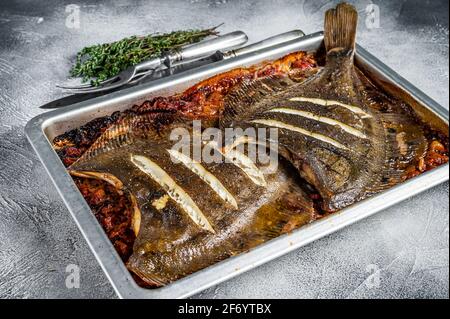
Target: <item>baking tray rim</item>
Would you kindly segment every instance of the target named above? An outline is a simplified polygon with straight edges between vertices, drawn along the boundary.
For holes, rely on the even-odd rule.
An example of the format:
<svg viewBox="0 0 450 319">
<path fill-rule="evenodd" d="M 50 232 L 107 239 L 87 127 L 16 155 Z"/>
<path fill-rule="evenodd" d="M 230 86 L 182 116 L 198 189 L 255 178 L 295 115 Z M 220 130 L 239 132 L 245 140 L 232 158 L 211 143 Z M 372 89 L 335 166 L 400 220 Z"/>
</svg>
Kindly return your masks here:
<svg viewBox="0 0 450 319">
<path fill-rule="evenodd" d="M 41 114 L 31 119 L 24 128 L 28 139 L 50 177 L 77 225 L 113 287 L 120 298 L 185 298 L 272 260 L 389 207 L 443 182 L 449 180 L 449 167 L 448 163 L 405 182 L 374 196 L 357 203 L 336 213 L 284 235 L 277 237 L 246 252 L 222 261 L 158 289 L 147 289 L 139 287 L 135 282 L 75 185 L 50 143 L 45 132 L 53 120 L 82 108 L 88 111 L 89 106 L 97 105 L 119 97 L 130 98 L 134 95 L 144 94 L 143 91 L 154 92 L 158 91 L 158 85 L 186 78 L 199 70 L 190 70 L 185 73 L 151 82 L 146 84 L 71 105 L 67 107 Z M 448 125 L 448 110 L 426 95 L 360 46 L 357 47 L 357 58 L 362 59 L 366 65 L 382 74 L 443 120 Z M 318 32 L 290 42 L 233 59 L 233 61 L 222 61 L 201 68 L 220 73 L 223 67 L 241 62 L 256 60 L 261 53 L 274 55 L 284 50 L 289 51 L 302 50 L 302 44 L 306 47 L 313 42 L 323 39 L 323 32 Z"/>
</svg>

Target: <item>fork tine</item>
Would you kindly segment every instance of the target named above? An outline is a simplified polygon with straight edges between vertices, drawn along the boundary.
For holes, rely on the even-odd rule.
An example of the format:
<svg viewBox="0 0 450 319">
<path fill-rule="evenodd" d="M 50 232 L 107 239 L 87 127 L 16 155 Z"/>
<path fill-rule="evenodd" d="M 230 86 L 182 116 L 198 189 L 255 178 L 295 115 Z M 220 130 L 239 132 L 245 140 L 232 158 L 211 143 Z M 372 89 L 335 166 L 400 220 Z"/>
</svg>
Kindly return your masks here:
<svg viewBox="0 0 450 319">
<path fill-rule="evenodd" d="M 142 80 L 153 73 L 154 73 L 153 69 L 152 71 L 149 71 L 136 74 L 129 82 L 128 84 L 134 85 L 135 84 Z"/>
<path fill-rule="evenodd" d="M 112 78 L 108 79 L 104 81 L 98 86 L 92 86 L 92 85 L 84 87 L 77 86 L 71 87 L 64 87 L 62 88 L 72 93 L 92 93 L 96 92 L 107 91 L 124 85 L 128 83 L 137 76 L 141 75 L 135 71 L 137 71 L 135 65 L 122 71 L 116 76 Z"/>
<path fill-rule="evenodd" d="M 95 88 L 98 86 L 93 86 L 92 84 L 88 83 L 84 84 L 82 84 L 74 86 L 68 86 L 60 85 L 56 85 L 56 87 L 69 90 L 74 90 L 91 88 Z M 99 82 L 99 85 L 104 85 L 110 83 L 114 81 L 118 78 L 118 75 L 115 76 L 110 78 L 103 81 Z"/>
<path fill-rule="evenodd" d="M 113 83 L 100 86 L 94 86 L 86 88 L 74 89 L 65 89 L 66 91 L 74 93 L 93 93 L 97 92 L 106 91 L 122 86 L 128 82 L 128 81 L 124 79 Z"/>
<path fill-rule="evenodd" d="M 139 77 L 142 77 L 146 75 L 148 71 L 140 73 L 135 73 L 135 70 L 133 70 L 133 73 L 128 75 L 123 73 L 127 71 L 124 71 L 120 73 L 120 74 L 115 77 L 119 79 L 118 81 L 112 81 L 112 80 L 99 86 L 92 86 L 84 88 L 69 89 L 65 89 L 69 92 L 76 93 L 92 93 L 111 90 L 112 89 L 125 85 L 131 82 L 135 79 Z"/>
</svg>

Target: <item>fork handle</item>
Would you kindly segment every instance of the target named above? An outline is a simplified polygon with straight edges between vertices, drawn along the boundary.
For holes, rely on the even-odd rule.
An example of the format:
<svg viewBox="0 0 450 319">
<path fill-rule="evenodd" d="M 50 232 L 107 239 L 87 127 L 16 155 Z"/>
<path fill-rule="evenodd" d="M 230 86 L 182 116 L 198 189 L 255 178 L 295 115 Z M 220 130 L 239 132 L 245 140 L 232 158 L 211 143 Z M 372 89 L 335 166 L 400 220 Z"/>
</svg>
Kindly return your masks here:
<svg viewBox="0 0 450 319">
<path fill-rule="evenodd" d="M 138 73 L 144 71 L 154 70 L 164 64 L 169 68 L 173 63 L 183 61 L 193 61 L 212 54 L 220 50 L 235 48 L 247 42 L 248 38 L 244 32 L 240 31 L 235 31 L 212 39 L 203 41 L 171 51 L 165 55 L 139 63 L 140 64 L 135 65 L 135 72 Z"/>
<path fill-rule="evenodd" d="M 138 73 L 142 71 L 146 71 L 153 70 L 161 66 L 164 62 L 165 58 L 157 57 L 137 64 L 134 66 L 135 70 L 135 73 Z"/>
<path fill-rule="evenodd" d="M 169 68 L 173 63 L 183 61 L 193 61 L 201 58 L 206 56 L 210 56 L 220 50 L 235 48 L 246 43 L 248 39 L 247 35 L 241 31 L 235 31 L 212 39 L 193 44 L 177 50 L 172 51 L 166 56 L 166 60 L 164 62 Z"/>
<path fill-rule="evenodd" d="M 293 30 L 288 32 L 287 32 L 273 36 L 259 42 L 255 43 L 249 45 L 235 50 L 231 50 L 224 52 L 220 52 L 220 51 L 216 53 L 218 59 L 226 59 L 239 56 L 277 45 L 303 37 L 306 34 L 300 30 Z"/>
</svg>

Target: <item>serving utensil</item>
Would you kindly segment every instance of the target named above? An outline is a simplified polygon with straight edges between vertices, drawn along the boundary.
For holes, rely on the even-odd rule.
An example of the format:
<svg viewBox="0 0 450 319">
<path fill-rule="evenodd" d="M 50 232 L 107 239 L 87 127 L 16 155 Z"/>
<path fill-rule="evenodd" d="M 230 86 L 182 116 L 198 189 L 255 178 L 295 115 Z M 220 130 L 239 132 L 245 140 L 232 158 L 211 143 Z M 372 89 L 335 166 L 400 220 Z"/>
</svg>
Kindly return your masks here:
<svg viewBox="0 0 450 319">
<path fill-rule="evenodd" d="M 67 90 L 73 91 L 73 93 L 90 93 L 110 90 L 127 84 L 136 76 L 143 72 L 152 73 L 160 67 L 164 65 L 169 66 L 176 62 L 187 61 L 193 61 L 212 54 L 223 49 L 234 48 L 246 43 L 248 39 L 247 35 L 241 31 L 235 31 L 213 39 L 207 40 L 187 46 L 169 52 L 160 57 L 151 59 L 130 67 L 121 72 L 118 75 L 101 82 L 98 87 L 90 83 L 76 86 L 69 86 L 57 85 L 57 87 Z"/>
<path fill-rule="evenodd" d="M 198 52 L 191 51 L 183 54 L 184 49 L 181 49 L 182 56 L 173 53 L 168 55 L 165 60 L 161 61 L 162 57 L 141 63 L 143 64 L 153 62 L 158 64 L 154 67 L 141 66 L 139 64 L 124 71 L 122 73 L 128 72 L 123 76 L 127 76 L 128 81 L 121 81 L 116 78 L 122 74 L 102 82 L 100 87 L 96 87 L 89 84 L 73 87 L 61 87 L 74 93 L 89 93 L 110 90 L 121 86 L 127 84 L 133 85 L 141 81 L 154 73 L 158 69 L 165 67 L 169 68 L 191 62 L 203 58 L 211 62 L 215 62 L 236 57 L 270 47 L 301 38 L 305 35 L 303 31 L 299 30 L 291 30 L 291 31 L 276 35 L 250 45 L 237 49 L 232 49 L 224 52 L 219 49 L 212 52 L 208 50 L 208 54 L 203 54 L 202 48 L 194 48 Z M 186 48 L 188 49 L 198 45 L 195 44 Z M 230 44 L 227 48 L 233 47 Z M 239 31 L 232 33 L 239 33 Z M 237 45 L 233 45 L 235 48 Z"/>
<path fill-rule="evenodd" d="M 304 32 L 300 30 L 291 30 L 291 31 L 279 34 L 241 48 L 229 50 L 230 51 L 223 52 L 219 50 L 210 56 L 202 59 L 210 62 L 215 62 L 225 60 L 243 55 L 248 53 L 255 52 L 262 49 L 282 44 L 305 36 Z M 135 84 L 141 81 L 153 73 L 154 72 L 144 72 L 141 74 L 137 74 L 128 84 Z M 185 63 L 181 62 L 182 63 L 175 63 L 169 67 L 178 66 Z"/>
</svg>

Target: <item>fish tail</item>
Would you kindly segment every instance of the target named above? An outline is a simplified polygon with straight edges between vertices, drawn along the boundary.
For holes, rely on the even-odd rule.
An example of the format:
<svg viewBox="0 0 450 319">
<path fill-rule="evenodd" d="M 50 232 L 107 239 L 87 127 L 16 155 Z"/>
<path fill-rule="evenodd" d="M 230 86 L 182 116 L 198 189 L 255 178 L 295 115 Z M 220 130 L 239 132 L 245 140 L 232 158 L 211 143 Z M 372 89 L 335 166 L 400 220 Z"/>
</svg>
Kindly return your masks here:
<svg viewBox="0 0 450 319">
<path fill-rule="evenodd" d="M 345 3 L 341 3 L 334 9 L 327 10 L 325 17 L 324 36 L 325 46 L 328 53 L 331 49 L 339 48 L 345 49 L 353 51 L 355 47 L 356 32 L 358 16 L 356 9 L 352 5 Z"/>
</svg>

